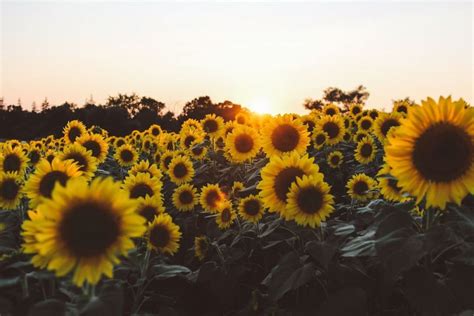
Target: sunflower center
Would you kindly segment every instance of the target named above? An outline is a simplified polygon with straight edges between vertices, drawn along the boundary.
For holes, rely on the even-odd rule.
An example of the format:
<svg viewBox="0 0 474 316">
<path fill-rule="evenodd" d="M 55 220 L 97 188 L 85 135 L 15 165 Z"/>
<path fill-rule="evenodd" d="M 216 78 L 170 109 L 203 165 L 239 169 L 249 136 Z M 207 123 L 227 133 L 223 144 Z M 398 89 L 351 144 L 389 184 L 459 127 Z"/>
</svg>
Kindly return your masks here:
<svg viewBox="0 0 474 316">
<path fill-rule="evenodd" d="M 327 108 L 326 110 L 326 114 L 332 116 L 336 114 L 336 110 L 333 108 Z"/>
<path fill-rule="evenodd" d="M 98 157 L 100 156 L 101 152 L 101 148 L 98 142 L 92 140 L 88 140 L 82 144 L 82 146 L 91 151 L 93 156 L 97 158 Z"/>
<path fill-rule="evenodd" d="M 152 135 L 157 136 L 160 134 L 160 130 L 158 128 L 154 127 L 151 131 Z"/>
<path fill-rule="evenodd" d="M 150 231 L 149 236 L 149 240 L 152 245 L 157 248 L 162 248 L 167 246 L 171 239 L 170 233 L 166 227 L 159 225 L 155 225 Z"/>
<path fill-rule="evenodd" d="M 50 198 L 55 185 L 58 181 L 64 187 L 66 183 L 69 178 L 69 176 L 63 172 L 55 170 L 48 173 L 41 178 L 39 185 L 39 191 L 41 195 L 45 197 Z"/>
<path fill-rule="evenodd" d="M 120 152 L 120 158 L 125 162 L 131 162 L 133 159 L 133 154 L 130 150 L 126 149 L 125 149 Z"/>
<path fill-rule="evenodd" d="M 357 106 L 354 106 L 352 109 L 352 114 L 355 115 L 359 114 L 361 112 L 361 108 Z"/>
<path fill-rule="evenodd" d="M 156 209 L 156 208 L 150 205 L 146 205 L 139 210 L 139 214 L 142 216 L 149 222 L 153 221 L 155 215 L 157 214 Z"/>
<path fill-rule="evenodd" d="M 206 120 L 203 126 L 205 131 L 208 133 L 213 133 L 217 131 L 218 129 L 218 123 L 214 120 Z"/>
<path fill-rule="evenodd" d="M 74 142 L 80 135 L 81 137 L 81 130 L 77 127 L 71 127 L 68 134 L 68 137 L 71 142 Z"/>
<path fill-rule="evenodd" d="M 137 183 L 139 184 L 134 185 L 130 191 L 130 198 L 136 198 L 145 197 L 148 196 L 146 195 L 153 196 L 154 193 L 151 187 L 148 185 L 144 183 Z"/>
<path fill-rule="evenodd" d="M 325 142 L 326 138 L 324 134 L 318 134 L 316 137 L 315 142 L 316 140 L 316 143 L 318 146 L 323 144 Z"/>
<path fill-rule="evenodd" d="M 340 157 L 337 155 L 333 155 L 330 160 L 331 164 L 336 165 L 338 165 L 340 160 Z"/>
<path fill-rule="evenodd" d="M 221 218 L 222 222 L 229 222 L 231 219 L 231 213 L 229 208 L 224 208 L 226 209 L 222 210 L 221 214 Z"/>
<path fill-rule="evenodd" d="M 71 159 L 77 163 L 80 168 L 80 171 L 87 171 L 88 169 L 88 163 L 86 158 L 82 155 L 78 153 L 71 153 L 65 157 L 65 160 Z"/>
<path fill-rule="evenodd" d="M 217 206 L 217 202 L 220 201 L 221 198 L 219 194 L 216 190 L 210 190 L 206 195 L 206 202 L 209 206 L 214 208 Z"/>
<path fill-rule="evenodd" d="M 439 123 L 430 127 L 416 140 L 412 156 L 413 162 L 418 171 L 428 180 L 438 182 L 448 182 L 456 179 L 462 176 L 471 166 L 473 162 L 474 149 L 474 145 L 469 136 L 463 129 L 448 123 Z"/>
<path fill-rule="evenodd" d="M 93 257 L 106 254 L 107 249 L 117 240 L 120 234 L 119 220 L 117 216 L 110 210 L 108 206 L 92 201 L 80 201 L 75 203 L 66 212 L 59 226 L 59 232 L 62 240 L 75 257 Z"/>
<path fill-rule="evenodd" d="M 118 141 L 117 139 L 116 146 L 119 147 L 125 144 L 125 141 L 123 139 L 119 139 Z"/>
<path fill-rule="evenodd" d="M 183 204 L 188 205 L 186 204 L 191 204 L 193 201 L 193 194 L 189 190 L 185 190 L 185 191 L 180 192 L 179 197 L 179 201 Z"/>
<path fill-rule="evenodd" d="M 398 185 L 398 181 L 395 179 L 389 178 L 387 183 L 389 187 L 390 187 L 397 192 L 400 192 L 401 190 L 400 186 L 399 188 Z"/>
<path fill-rule="evenodd" d="M 336 123 L 332 122 L 328 122 L 323 125 L 323 129 L 328 135 L 331 139 L 335 138 L 339 135 L 340 129 L 338 125 Z"/>
<path fill-rule="evenodd" d="M 253 199 L 245 202 L 244 207 L 244 209 L 245 213 L 251 216 L 254 216 L 258 214 L 260 209 L 260 204 L 258 200 Z"/>
<path fill-rule="evenodd" d="M 384 121 L 381 127 L 381 131 L 384 136 L 387 136 L 388 132 L 389 132 L 390 128 L 395 127 L 400 125 L 401 124 L 397 121 L 399 120 L 391 119 L 387 119 L 389 120 Z"/>
<path fill-rule="evenodd" d="M 167 169 L 169 168 L 169 164 L 170 164 L 173 157 L 171 156 L 166 156 L 164 160 L 164 164 Z"/>
<path fill-rule="evenodd" d="M 234 145 L 235 143 L 235 148 L 238 152 L 242 153 L 246 153 L 252 150 L 254 145 L 254 142 L 251 136 L 247 134 L 240 134 L 235 138 Z"/>
<path fill-rule="evenodd" d="M 401 105 L 397 108 L 397 112 L 407 113 L 408 111 L 407 107 L 403 105 Z"/>
<path fill-rule="evenodd" d="M 195 137 L 191 135 L 189 136 L 187 136 L 184 141 L 185 147 L 189 148 L 194 141 L 195 141 Z"/>
<path fill-rule="evenodd" d="M 297 146 L 299 142 L 300 137 L 299 133 L 297 129 L 291 125 L 287 124 L 282 124 L 275 128 L 275 129 L 272 133 L 271 137 L 272 143 L 277 150 L 284 152 L 288 152 L 294 150 Z"/>
<path fill-rule="evenodd" d="M 361 147 L 360 154 L 361 152 L 362 157 L 366 158 L 370 157 L 373 151 L 372 145 L 367 143 L 364 143 Z"/>
<path fill-rule="evenodd" d="M 185 164 L 183 163 L 179 163 L 175 165 L 173 169 L 173 173 L 176 178 L 180 179 L 184 177 L 188 174 L 188 170 Z"/>
<path fill-rule="evenodd" d="M 19 157 L 15 154 L 10 154 L 6 156 L 3 163 L 3 168 L 5 172 L 16 172 L 20 171 L 21 165 L 21 161 Z"/>
<path fill-rule="evenodd" d="M 364 181 L 359 181 L 354 184 L 353 189 L 354 193 L 358 195 L 362 195 L 366 194 L 367 190 L 369 189 L 368 184 Z"/>
<path fill-rule="evenodd" d="M 33 164 L 35 164 L 39 161 L 41 157 L 40 153 L 36 150 L 32 151 L 31 151 L 29 155 L 30 162 Z"/>
<path fill-rule="evenodd" d="M 192 150 L 193 154 L 198 156 L 202 154 L 203 150 L 203 147 L 197 146 L 199 147 L 193 147 Z"/>
<path fill-rule="evenodd" d="M 173 150 L 174 148 L 173 142 L 169 141 L 171 142 L 168 142 L 167 147 L 168 150 Z"/>
<path fill-rule="evenodd" d="M 371 128 L 372 124 L 372 122 L 370 120 L 366 119 L 361 122 L 361 127 L 363 130 L 367 130 Z"/>
<path fill-rule="evenodd" d="M 299 208 L 303 213 L 310 214 L 314 214 L 318 212 L 321 208 L 323 204 L 323 193 L 315 187 L 311 186 L 309 187 L 301 188 L 297 196 L 297 204 Z"/>
<path fill-rule="evenodd" d="M 0 184 L 0 193 L 2 198 L 6 200 L 13 200 L 17 197 L 20 187 L 15 181 L 14 179 L 7 179 Z"/>
<path fill-rule="evenodd" d="M 304 175 L 304 172 L 300 169 L 296 167 L 289 167 L 284 169 L 275 177 L 274 184 L 274 189 L 277 196 L 282 202 L 286 202 L 287 198 L 287 194 L 290 188 L 291 184 L 295 181 L 297 177 L 300 177 Z"/>
</svg>

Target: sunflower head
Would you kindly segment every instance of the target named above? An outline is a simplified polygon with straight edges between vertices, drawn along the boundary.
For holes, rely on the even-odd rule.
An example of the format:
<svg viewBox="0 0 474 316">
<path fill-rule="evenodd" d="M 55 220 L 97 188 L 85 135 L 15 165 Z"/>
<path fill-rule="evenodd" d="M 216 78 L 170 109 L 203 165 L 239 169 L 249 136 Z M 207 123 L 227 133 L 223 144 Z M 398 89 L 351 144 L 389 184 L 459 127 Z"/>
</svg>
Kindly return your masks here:
<svg viewBox="0 0 474 316">
<path fill-rule="evenodd" d="M 326 105 L 323 109 L 323 115 L 327 115 L 331 116 L 338 115 L 340 112 L 339 108 L 336 105 L 331 103 L 331 104 Z"/>
<path fill-rule="evenodd" d="M 268 126 L 265 127 L 262 132 L 262 146 L 264 151 L 269 157 L 283 155 L 281 154 L 297 153 L 302 154 L 305 152 L 310 140 L 307 128 L 299 119 L 295 119 L 292 115 L 282 115 L 270 120 Z"/>
<path fill-rule="evenodd" d="M 342 152 L 340 151 L 333 151 L 328 154 L 327 159 L 328 165 L 332 168 L 339 168 L 343 163 L 344 157 Z"/>
<path fill-rule="evenodd" d="M 219 136 L 221 132 L 224 125 L 224 122 L 222 118 L 223 117 L 217 116 L 214 114 L 209 114 L 205 116 L 205 117 L 201 122 L 202 127 L 205 133 L 211 137 L 215 137 Z"/>
<path fill-rule="evenodd" d="M 348 182 L 346 186 L 348 190 L 348 193 L 353 199 L 361 201 L 366 201 L 376 196 L 376 193 L 373 191 L 378 187 L 374 179 L 364 174 L 354 174 Z"/>
<path fill-rule="evenodd" d="M 231 159 L 234 162 L 240 163 L 250 159 L 256 156 L 260 149 L 260 138 L 256 130 L 250 127 L 243 125 L 239 125 L 238 127 L 234 128 L 232 132 L 228 135 L 225 141 L 225 148 Z"/>
<path fill-rule="evenodd" d="M 138 154 L 134 147 L 130 144 L 127 143 L 117 148 L 114 157 L 120 166 L 124 167 L 128 167 L 133 165 L 138 159 Z"/>
<path fill-rule="evenodd" d="M 164 208 L 162 199 L 158 194 L 153 196 L 147 196 L 144 198 L 138 199 L 137 210 L 138 214 L 145 218 L 148 223 L 152 222 L 154 220 L 155 216 L 164 213 Z"/>
<path fill-rule="evenodd" d="M 87 150 L 90 151 L 93 157 L 96 158 L 99 163 L 104 161 L 107 155 L 109 147 L 108 143 L 104 139 L 102 135 L 98 134 L 85 134 L 75 140 Z"/>
<path fill-rule="evenodd" d="M 180 211 L 186 212 L 193 210 L 195 206 L 198 202 L 198 194 L 196 188 L 190 184 L 182 184 L 181 186 L 177 187 L 173 193 L 172 198 L 173 205 Z"/>
<path fill-rule="evenodd" d="M 220 229 L 226 229 L 230 227 L 235 220 L 237 216 L 234 210 L 233 209 L 232 204 L 229 200 L 225 200 L 220 206 L 217 213 L 216 219 L 216 223 Z"/>
<path fill-rule="evenodd" d="M 156 177 L 154 178 L 160 179 L 162 178 L 162 174 L 161 172 L 156 165 L 157 164 L 152 164 L 147 160 L 141 160 L 141 161 L 137 163 L 129 170 L 129 174 L 132 175 L 136 175 L 139 173 L 147 173 L 152 177 Z"/>
<path fill-rule="evenodd" d="M 368 137 L 365 137 L 359 142 L 357 144 L 354 157 L 355 157 L 356 161 L 357 161 L 362 164 L 367 164 L 371 162 L 375 159 L 376 149 L 377 151 L 376 145 L 371 136 Z"/>
<path fill-rule="evenodd" d="M 192 163 L 188 156 L 183 155 L 176 155 L 171 161 L 168 167 L 168 174 L 172 182 L 178 185 L 189 182 L 193 179 L 194 175 L 194 168 Z"/>
<path fill-rule="evenodd" d="M 173 255 L 178 251 L 179 247 L 179 242 L 181 238 L 181 233 L 178 225 L 174 224 L 171 216 L 165 213 L 162 213 L 154 218 L 154 220 L 149 224 L 147 233 L 148 245 L 151 249 L 166 254 Z"/>
<path fill-rule="evenodd" d="M 240 217 L 245 220 L 250 222 L 257 223 L 263 216 L 265 210 L 263 204 L 260 199 L 258 195 L 249 195 L 248 197 L 241 199 L 239 203 L 238 210 Z"/>
<path fill-rule="evenodd" d="M 0 207 L 6 209 L 12 210 L 16 209 L 20 202 L 23 192 L 21 177 L 17 173 L 11 172 L 0 172 Z"/>
<path fill-rule="evenodd" d="M 358 130 L 369 132 L 372 130 L 373 123 L 373 119 L 369 116 L 363 116 L 358 122 Z"/>
<path fill-rule="evenodd" d="M 386 200 L 396 202 L 403 202 L 409 200 L 409 198 L 405 196 L 401 189 L 398 185 L 397 179 L 393 177 L 390 173 L 391 173 L 390 167 L 386 164 L 385 164 L 378 173 L 377 176 L 378 183 L 381 193 Z"/>
<path fill-rule="evenodd" d="M 392 128 L 394 129 L 399 126 L 401 121 L 402 117 L 398 112 L 394 112 L 390 113 L 380 113 L 379 117 L 374 121 L 374 125 L 373 130 L 374 133 L 380 141 L 380 142 L 384 143 L 386 140 L 389 132 Z"/>
<path fill-rule="evenodd" d="M 161 196 L 162 183 L 158 178 L 152 177 L 147 173 L 138 173 L 135 175 L 130 175 L 124 180 L 123 185 L 123 189 L 128 192 L 131 199 L 135 199 L 144 198 L 148 196 L 152 197 L 155 196 Z"/>
<path fill-rule="evenodd" d="M 226 200 L 225 194 L 221 191 L 220 187 L 216 184 L 206 184 L 201 190 L 200 199 L 200 203 L 202 207 L 206 210 L 210 212 L 217 212 L 221 207 L 221 206 Z"/>
<path fill-rule="evenodd" d="M 4 172 L 6 173 L 10 172 L 15 173 L 22 175 L 25 173 L 28 163 L 28 159 L 23 151 L 21 146 L 17 146 L 13 148 L 9 143 L 3 149 L 0 155 L 0 172 Z"/>
<path fill-rule="evenodd" d="M 76 163 L 83 176 L 89 179 L 93 177 L 98 165 L 98 161 L 93 157 L 91 152 L 87 150 L 78 143 L 74 143 L 74 144 L 67 146 L 63 152 L 59 155 L 59 159 L 63 161 L 70 160 L 75 163 Z"/>
<path fill-rule="evenodd" d="M 322 116 L 318 122 L 318 128 L 326 133 L 328 137 L 325 142 L 329 145 L 334 145 L 342 141 L 345 132 L 344 121 L 340 115 L 328 116 L 330 115 Z"/>
<path fill-rule="evenodd" d="M 210 247 L 210 243 L 207 237 L 205 236 L 198 236 L 200 237 L 195 237 L 194 241 L 194 245 L 195 255 L 199 260 L 203 260 L 206 256 L 208 252 Z"/>
<path fill-rule="evenodd" d="M 87 130 L 84 124 L 81 122 L 77 120 L 73 120 L 73 121 L 68 122 L 63 131 L 63 137 L 67 145 L 68 144 L 73 144 L 76 140 L 78 138 L 86 134 L 87 134 Z"/>
<path fill-rule="evenodd" d="M 361 104 L 352 104 L 349 109 L 350 114 L 354 117 L 360 114 L 363 110 L 363 105 Z"/>
</svg>

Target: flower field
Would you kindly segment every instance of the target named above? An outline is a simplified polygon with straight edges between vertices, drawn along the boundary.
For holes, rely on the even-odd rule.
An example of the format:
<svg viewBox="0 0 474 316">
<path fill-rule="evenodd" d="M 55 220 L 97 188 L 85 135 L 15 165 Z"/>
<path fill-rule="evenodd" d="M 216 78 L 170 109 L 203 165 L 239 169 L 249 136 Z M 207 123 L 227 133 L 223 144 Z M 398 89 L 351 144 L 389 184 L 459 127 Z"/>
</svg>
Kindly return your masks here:
<svg viewBox="0 0 474 316">
<path fill-rule="evenodd" d="M 474 109 L 462 100 L 441 97 L 437 100 L 429 98 L 418 103 L 396 102 L 390 112 L 366 109 L 360 104 L 341 106 L 328 104 L 305 115 L 259 115 L 244 110 L 228 121 L 211 113 L 200 120 L 187 119 L 178 133 L 166 131 L 156 124 L 143 131 L 136 130 L 124 137 L 114 136 L 97 126 L 85 126 L 81 121 L 70 121 L 64 128 L 62 137 L 50 136 L 29 141 L 5 140 L 0 146 L 0 315 L 457 315 L 474 310 Z"/>
</svg>

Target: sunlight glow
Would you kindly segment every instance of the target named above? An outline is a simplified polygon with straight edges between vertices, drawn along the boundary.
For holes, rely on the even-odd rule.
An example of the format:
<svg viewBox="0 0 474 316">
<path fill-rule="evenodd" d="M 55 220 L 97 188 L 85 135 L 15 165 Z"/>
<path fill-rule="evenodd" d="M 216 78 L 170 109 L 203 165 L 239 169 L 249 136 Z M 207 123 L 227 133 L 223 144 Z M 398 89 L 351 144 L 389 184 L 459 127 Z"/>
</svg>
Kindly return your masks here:
<svg viewBox="0 0 474 316">
<path fill-rule="evenodd" d="M 272 113 L 272 109 L 271 104 L 267 98 L 265 98 L 261 97 L 253 100 L 247 105 L 251 111 L 253 111 L 259 114 L 270 114 Z"/>
</svg>

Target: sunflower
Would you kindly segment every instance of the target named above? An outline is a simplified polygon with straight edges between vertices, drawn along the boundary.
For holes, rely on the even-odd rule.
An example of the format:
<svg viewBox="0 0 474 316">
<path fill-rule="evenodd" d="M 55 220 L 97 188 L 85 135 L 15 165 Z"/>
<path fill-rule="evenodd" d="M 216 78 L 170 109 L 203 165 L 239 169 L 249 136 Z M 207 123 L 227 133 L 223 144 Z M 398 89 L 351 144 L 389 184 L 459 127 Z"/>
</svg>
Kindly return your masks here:
<svg viewBox="0 0 474 316">
<path fill-rule="evenodd" d="M 138 199 L 137 213 L 146 219 L 148 223 L 153 221 L 155 216 L 164 213 L 164 208 L 163 203 L 160 196 L 157 195 L 151 196 L 146 195 L 144 198 Z"/>
<path fill-rule="evenodd" d="M 219 209 L 218 210 L 216 218 L 216 223 L 220 229 L 226 229 L 230 227 L 237 217 L 236 213 L 232 208 L 232 204 L 229 200 L 225 200 L 221 205 Z"/>
<path fill-rule="evenodd" d="M 370 137 L 370 134 L 364 131 L 358 131 L 353 137 L 353 141 L 357 143 L 358 143 L 364 139 L 365 138 Z"/>
<path fill-rule="evenodd" d="M 352 104 L 349 109 L 350 114 L 354 117 L 361 113 L 363 110 L 363 105 L 361 104 Z"/>
<path fill-rule="evenodd" d="M 206 256 L 208 252 L 210 247 L 209 248 L 210 244 L 208 238 L 205 236 L 198 236 L 200 237 L 195 237 L 194 241 L 194 245 L 195 255 L 199 260 L 203 260 Z"/>
<path fill-rule="evenodd" d="M 39 162 L 42 156 L 42 154 L 41 150 L 32 145 L 29 147 L 27 154 L 29 160 L 29 164 L 32 166 L 36 166 L 38 162 Z"/>
<path fill-rule="evenodd" d="M 117 137 L 114 142 L 115 143 L 113 143 L 116 148 L 118 148 L 127 143 L 125 139 L 122 137 Z"/>
<path fill-rule="evenodd" d="M 153 221 L 149 224 L 147 234 L 148 244 L 149 248 L 159 252 L 171 255 L 175 254 L 179 248 L 179 242 L 181 238 L 181 233 L 178 225 L 173 223 L 172 218 L 169 214 L 164 213 L 155 217 Z"/>
<path fill-rule="evenodd" d="M 295 152 L 301 154 L 305 152 L 309 142 L 309 134 L 305 125 L 299 119 L 294 119 L 292 115 L 282 115 L 284 116 L 279 116 L 269 121 L 268 125 L 262 129 L 262 146 L 264 151 L 269 157 L 278 156 L 282 154 Z"/>
<path fill-rule="evenodd" d="M 315 177 L 313 176 L 309 176 L 298 177 L 294 183 L 292 184 L 287 196 L 288 200 L 287 211 L 288 214 L 287 219 L 293 219 L 298 225 L 307 226 L 314 228 L 321 225 L 321 222 L 325 220 L 334 209 L 334 198 L 330 193 L 330 187 L 323 179 L 321 174 Z"/>
<path fill-rule="evenodd" d="M 398 178 L 398 184 L 403 190 L 416 197 L 418 205 L 425 197 L 427 207 L 433 206 L 444 209 L 447 202 L 453 202 L 459 205 L 464 197 L 469 194 L 474 194 L 474 108 L 465 108 L 461 102 L 453 102 L 450 97 L 446 98 L 440 97 L 438 103 L 430 98 L 422 102 L 422 106 L 413 106 L 408 113 L 407 118 L 401 121 L 401 126 L 389 133 L 388 143 L 385 147 L 387 162 L 390 166 L 394 177 Z"/>
<path fill-rule="evenodd" d="M 327 159 L 328 165 L 332 168 L 338 168 L 342 165 L 344 158 L 344 157 L 343 153 L 340 151 L 333 151 L 328 154 Z"/>
<path fill-rule="evenodd" d="M 171 161 L 169 165 L 168 172 L 169 177 L 172 182 L 178 185 L 189 182 L 193 179 L 194 175 L 194 168 L 192 163 L 188 156 L 180 155 L 176 155 Z"/>
<path fill-rule="evenodd" d="M 255 129 L 244 125 L 239 125 L 228 135 L 225 141 L 225 147 L 232 161 L 237 163 L 241 163 L 250 159 L 251 159 L 257 155 L 260 149 L 260 139 L 258 134 Z"/>
<path fill-rule="evenodd" d="M 186 149 L 188 149 L 192 147 L 196 144 L 197 144 L 201 143 L 204 139 L 204 134 L 201 130 L 197 130 L 192 128 L 187 128 L 189 129 L 181 129 L 180 134 L 180 142 L 181 148 Z"/>
<path fill-rule="evenodd" d="M 323 108 L 322 113 L 323 111 L 323 115 L 328 115 L 330 116 L 339 115 L 340 111 L 338 107 L 334 104 L 330 103 L 332 104 L 328 104 Z"/>
<path fill-rule="evenodd" d="M 248 197 L 241 199 L 239 203 L 238 210 L 240 217 L 245 220 L 251 222 L 256 223 L 263 217 L 265 209 L 264 210 L 263 204 L 260 199 L 257 195 L 249 195 Z"/>
<path fill-rule="evenodd" d="M 375 156 L 377 149 L 375 142 L 374 142 L 372 137 L 369 136 L 364 138 L 359 142 L 357 144 L 354 157 L 355 157 L 356 161 L 357 161 L 362 164 L 367 164 L 371 162 L 375 159 Z"/>
<path fill-rule="evenodd" d="M 189 151 L 192 157 L 197 160 L 202 160 L 206 157 L 207 153 L 207 147 L 206 147 L 202 144 L 197 144 L 199 145 L 194 145 Z"/>
<path fill-rule="evenodd" d="M 174 190 L 172 197 L 172 201 L 174 206 L 180 211 L 185 212 L 193 210 L 195 206 L 199 200 L 198 194 L 196 188 L 190 184 L 182 184 Z"/>
<path fill-rule="evenodd" d="M 245 187 L 243 183 L 239 181 L 234 181 L 231 189 L 232 195 L 235 197 L 241 197 L 240 194 L 240 190 L 241 192 L 244 188 Z"/>
<path fill-rule="evenodd" d="M 95 157 L 99 163 L 103 162 L 107 155 L 109 147 L 108 143 L 104 139 L 100 134 L 86 134 L 77 138 L 75 141 L 91 152 L 93 157 Z"/>
<path fill-rule="evenodd" d="M 50 149 L 50 150 L 47 151 L 44 156 L 45 158 L 46 159 L 51 163 L 54 159 L 55 158 L 59 155 L 58 154 L 56 151 Z"/>
<path fill-rule="evenodd" d="M 20 146 L 17 146 L 13 149 L 10 144 L 5 146 L 0 154 L 0 172 L 13 172 L 22 175 L 24 174 L 28 165 L 28 159 Z"/>
<path fill-rule="evenodd" d="M 44 198 L 51 198 L 54 187 L 57 183 L 65 187 L 67 181 L 71 178 L 79 177 L 83 173 L 79 170 L 79 166 L 71 160 L 60 161 L 57 157 L 50 163 L 47 159 L 42 159 L 38 164 L 34 173 L 29 178 L 25 186 L 25 190 L 26 194 L 30 200 L 30 207 L 35 208 Z"/>
<path fill-rule="evenodd" d="M 328 137 L 325 143 L 329 145 L 334 145 L 338 143 L 343 140 L 343 136 L 345 131 L 344 123 L 342 117 L 338 115 L 330 116 L 327 115 L 320 118 L 318 122 L 318 127 L 322 130 L 327 133 Z"/>
<path fill-rule="evenodd" d="M 209 114 L 205 116 L 205 117 L 201 122 L 203 129 L 207 134 L 208 135 L 212 137 L 216 137 L 220 135 L 221 130 L 224 125 L 224 122 L 222 118 L 223 117 L 217 116 L 214 114 Z"/>
<path fill-rule="evenodd" d="M 371 109 L 368 114 L 373 120 L 376 120 L 378 117 L 380 113 L 377 109 Z"/>
<path fill-rule="evenodd" d="M 396 202 L 404 202 L 410 199 L 404 195 L 401 189 L 398 185 L 398 181 L 390 175 L 391 171 L 389 166 L 386 163 L 382 168 L 377 174 L 377 178 L 380 190 L 381 193 L 386 200 Z"/>
<path fill-rule="evenodd" d="M 218 211 L 221 205 L 226 199 L 225 195 L 217 184 L 208 184 L 201 188 L 200 199 L 200 203 L 203 208 L 208 211 L 214 213 Z"/>
<path fill-rule="evenodd" d="M 407 116 L 409 109 L 414 105 L 404 100 L 399 100 L 401 101 L 395 101 L 393 105 L 392 112 L 396 112 L 404 116 Z"/>
<path fill-rule="evenodd" d="M 97 169 L 97 160 L 93 157 L 91 152 L 87 150 L 79 144 L 75 143 L 66 147 L 64 151 L 60 154 L 58 158 L 63 161 L 71 160 L 79 166 L 79 170 L 83 173 L 81 174 L 88 179 L 91 179 Z"/>
<path fill-rule="evenodd" d="M 6 209 L 13 210 L 17 208 L 20 203 L 23 191 L 22 184 L 20 176 L 16 173 L 10 172 L 4 173 L 6 172 L 0 172 L 0 207 Z"/>
<path fill-rule="evenodd" d="M 368 132 L 370 132 L 372 128 L 373 124 L 373 119 L 369 116 L 363 116 L 358 122 L 358 130 Z"/>
<path fill-rule="evenodd" d="M 128 173 L 130 175 L 136 175 L 139 173 L 148 173 L 150 176 L 161 180 L 162 176 L 161 172 L 156 165 L 157 164 L 152 164 L 147 160 L 143 160 L 139 162 L 132 166 Z"/>
<path fill-rule="evenodd" d="M 155 124 L 151 125 L 147 130 L 149 134 L 155 137 L 161 135 L 162 131 L 161 127 L 159 125 Z"/>
<path fill-rule="evenodd" d="M 318 165 L 314 163 L 314 158 L 310 158 L 306 155 L 302 156 L 295 153 L 282 157 L 273 157 L 266 166 L 261 169 L 261 177 L 262 179 L 257 186 L 260 191 L 260 196 L 265 207 L 271 212 L 284 212 L 286 207 L 287 193 L 288 193 L 292 183 L 297 179 L 295 178 L 305 175 L 317 176 L 319 173 L 319 169 Z"/>
<path fill-rule="evenodd" d="M 160 166 L 162 171 L 167 172 L 170 164 L 175 155 L 176 154 L 172 151 L 165 151 L 161 156 L 161 162 Z"/>
<path fill-rule="evenodd" d="M 27 236 L 34 232 L 34 240 L 26 241 L 24 245 L 25 252 L 37 254 L 37 258 L 50 270 L 54 270 L 57 276 L 63 276 L 74 270 L 72 282 L 81 287 L 85 281 L 91 284 L 97 284 L 103 274 L 111 278 L 113 274 L 113 265 L 119 263 L 119 255 L 126 255 L 128 251 L 135 246 L 131 238 L 141 236 L 145 230 L 144 219 L 136 213 L 136 203 L 128 198 L 126 193 L 120 189 L 120 184 L 115 182 L 110 178 L 97 178 L 89 185 L 84 178 L 80 177 L 69 180 L 65 187 L 59 186 L 54 190 L 51 199 L 46 199 L 35 211 L 40 214 L 23 223 L 23 236 Z"/>
<path fill-rule="evenodd" d="M 223 136 L 226 137 L 231 133 L 238 124 L 234 121 L 229 121 L 225 123 L 223 129 Z"/>
<path fill-rule="evenodd" d="M 322 130 L 318 129 L 315 129 L 313 132 L 313 138 L 314 146 L 316 149 L 320 149 L 325 145 L 327 140 L 328 140 L 328 134 Z"/>
<path fill-rule="evenodd" d="M 310 114 L 309 114 L 302 117 L 301 120 L 304 125 L 306 125 L 308 131 L 311 133 L 316 125 L 316 120 L 314 116 Z"/>
<path fill-rule="evenodd" d="M 75 120 L 68 122 L 68 124 L 64 127 L 63 132 L 63 137 L 66 143 L 67 144 L 71 144 L 75 142 L 77 138 L 78 138 L 86 134 L 87 134 L 87 130 L 84 124 L 78 120 Z"/>
<path fill-rule="evenodd" d="M 245 125 L 249 124 L 250 120 L 250 118 L 249 114 L 243 111 L 241 111 L 235 115 L 234 121 L 238 124 Z"/>
<path fill-rule="evenodd" d="M 380 113 L 379 117 L 374 121 L 373 131 L 380 141 L 380 142 L 384 143 L 387 137 L 390 130 L 399 126 L 401 121 L 402 117 L 398 112 L 394 112 L 390 113 Z"/>
<path fill-rule="evenodd" d="M 348 193 L 353 199 L 361 201 L 366 201 L 376 196 L 375 192 L 372 192 L 376 189 L 377 185 L 376 181 L 372 178 L 364 174 L 354 174 L 348 182 L 346 186 Z"/>
<path fill-rule="evenodd" d="M 131 199 L 145 198 L 147 196 L 161 196 L 161 192 L 162 184 L 160 180 L 156 178 L 152 177 L 147 173 L 138 173 L 135 175 L 129 175 L 123 182 L 123 189 L 128 192 Z"/>
<path fill-rule="evenodd" d="M 121 167 L 128 167 L 133 165 L 138 159 L 138 154 L 136 150 L 129 144 L 125 144 L 117 148 L 116 152 L 114 156 L 115 159 Z"/>
</svg>

